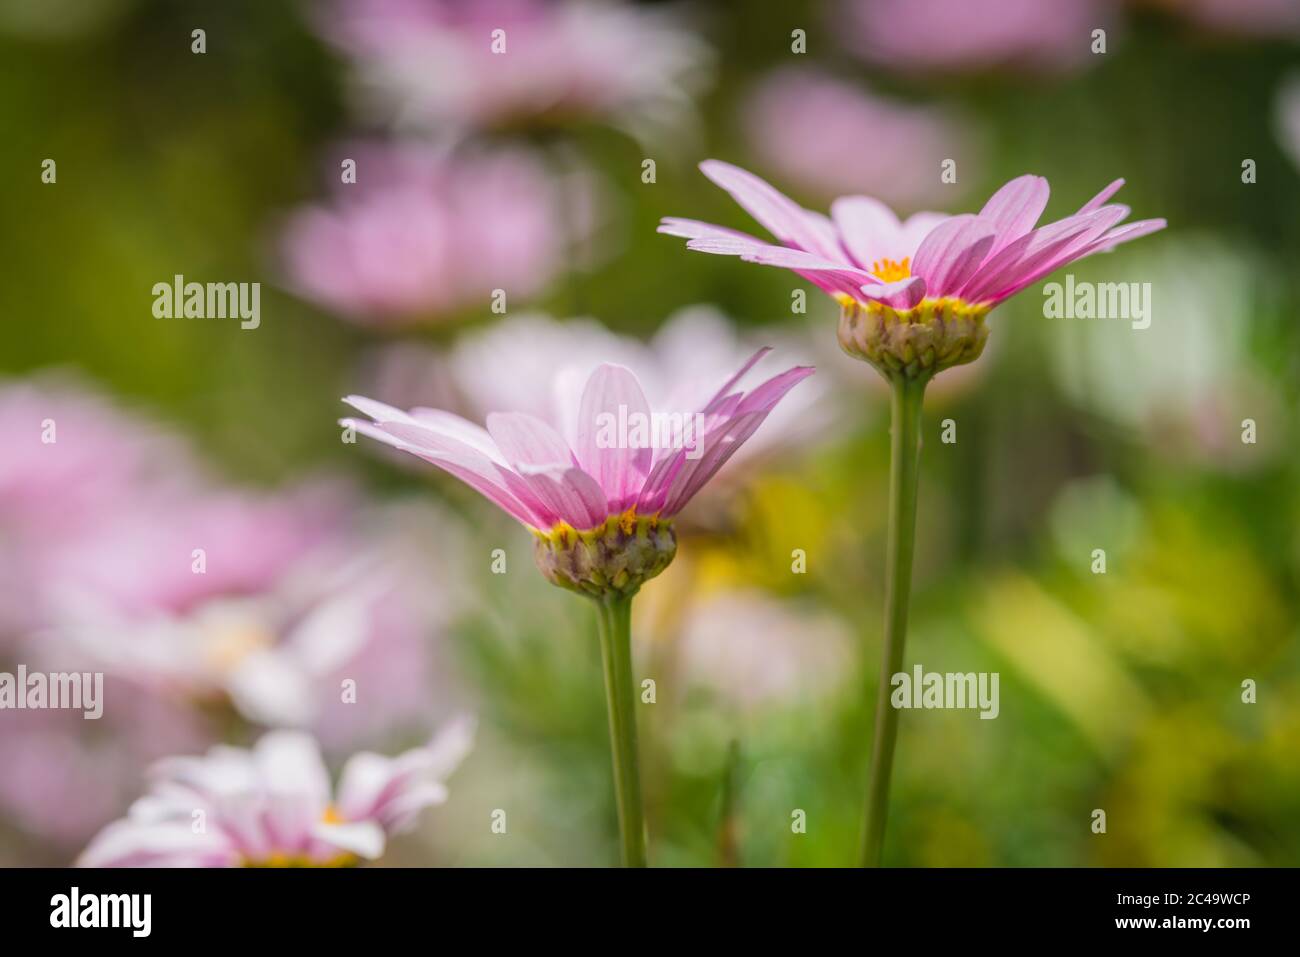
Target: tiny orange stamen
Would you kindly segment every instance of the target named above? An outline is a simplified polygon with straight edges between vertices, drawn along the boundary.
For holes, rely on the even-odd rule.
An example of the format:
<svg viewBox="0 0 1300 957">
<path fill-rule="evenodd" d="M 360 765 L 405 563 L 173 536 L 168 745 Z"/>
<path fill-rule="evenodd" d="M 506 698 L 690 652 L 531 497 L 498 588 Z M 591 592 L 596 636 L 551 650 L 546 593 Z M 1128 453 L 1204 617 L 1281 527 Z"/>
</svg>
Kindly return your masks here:
<svg viewBox="0 0 1300 957">
<path fill-rule="evenodd" d="M 621 514 L 618 522 L 621 531 L 626 535 L 631 535 L 637 524 L 636 506 L 634 505 Z"/>
<path fill-rule="evenodd" d="M 905 257 L 900 261 L 889 259 L 876 260 L 872 263 L 871 272 L 885 283 L 892 282 L 907 278 L 911 275 L 910 270 L 910 257 Z"/>
</svg>

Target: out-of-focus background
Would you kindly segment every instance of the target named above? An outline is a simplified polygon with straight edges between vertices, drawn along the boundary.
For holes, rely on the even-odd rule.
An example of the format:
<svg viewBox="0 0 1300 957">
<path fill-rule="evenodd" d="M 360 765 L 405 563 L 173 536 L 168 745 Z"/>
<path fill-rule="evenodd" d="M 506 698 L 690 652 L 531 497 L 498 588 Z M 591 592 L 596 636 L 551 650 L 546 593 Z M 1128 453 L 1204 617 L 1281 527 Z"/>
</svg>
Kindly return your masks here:
<svg viewBox="0 0 1300 957">
<path fill-rule="evenodd" d="M 1300 861 L 1300 277 L 1300 9 L 1291 0 L 859 0 L 698 5 L 576 2 L 0 0 L 3 225 L 0 229 L 0 668 L 105 671 L 107 702 L 99 722 L 68 711 L 0 711 L 0 865 L 65 864 L 142 792 L 149 763 L 292 725 L 316 733 L 333 767 L 358 749 L 396 754 L 457 713 L 478 716 L 476 745 L 418 831 L 391 843 L 387 864 L 569 865 L 613 862 L 615 826 L 598 651 L 590 609 L 535 573 L 529 533 L 441 473 L 341 439 L 342 394 L 483 414 L 544 407 L 556 369 L 610 359 L 656 382 L 719 380 L 758 343 L 820 367 L 682 518 L 679 558 L 637 601 L 638 674 L 656 680 L 656 702 L 638 706 L 653 862 L 668 865 L 844 865 L 854 860 L 880 649 L 888 413 L 875 372 L 836 353 L 834 304 L 787 273 L 689 252 L 654 228 L 665 214 L 756 228 L 695 166 L 712 156 L 752 169 L 810 209 L 846 193 L 878 196 L 900 210 L 974 211 L 1007 178 L 1031 171 L 1051 180 L 1050 217 L 1070 212 L 1117 176 L 1136 218 L 1168 217 L 1167 231 L 1070 269 L 1079 281 L 1152 283 L 1153 322 L 1046 318 L 1039 286 L 995 311 L 986 356 L 938 378 L 927 397 L 909 669 L 1000 674 L 1000 715 L 916 710 L 903 714 L 886 860 L 897 865 L 1293 865 Z M 260 321 L 155 317 L 153 285 L 180 275 L 197 282 L 261 282 Z M 510 815 L 505 836 L 490 829 L 494 809 Z"/>
</svg>

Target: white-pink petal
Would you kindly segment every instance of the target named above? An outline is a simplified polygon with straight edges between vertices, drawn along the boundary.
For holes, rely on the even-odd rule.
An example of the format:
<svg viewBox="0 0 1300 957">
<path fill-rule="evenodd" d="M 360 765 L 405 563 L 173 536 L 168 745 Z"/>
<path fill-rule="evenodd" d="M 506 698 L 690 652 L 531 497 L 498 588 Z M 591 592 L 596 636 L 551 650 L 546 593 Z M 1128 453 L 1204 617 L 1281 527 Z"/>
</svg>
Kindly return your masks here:
<svg viewBox="0 0 1300 957">
<path fill-rule="evenodd" d="M 594 478 L 608 499 L 613 512 L 624 510 L 641 488 L 650 469 L 654 454 L 650 441 L 651 408 L 634 373 L 622 366 L 603 364 L 593 371 L 586 384 L 579 405 L 575 453 L 584 471 Z M 632 447 L 633 440 L 644 439 L 643 447 Z"/>
<path fill-rule="evenodd" d="M 395 422 L 374 426 L 354 420 L 342 420 L 345 424 L 406 452 L 413 454 L 455 476 L 521 522 L 536 527 L 546 527 L 550 518 L 541 514 L 541 505 L 511 471 L 465 443 L 424 426 Z"/>
<path fill-rule="evenodd" d="M 701 171 L 711 180 L 729 193 L 738 204 L 781 241 L 833 260 L 839 256 L 834 230 L 826 219 L 804 209 L 757 176 L 736 166 L 717 160 L 708 160 L 700 164 Z"/>
<path fill-rule="evenodd" d="M 905 250 L 900 222 L 894 212 L 880 200 L 865 196 L 840 197 L 831 203 L 831 215 L 840 237 L 841 242 L 858 266 L 869 271 L 875 262 L 886 259 L 901 261 L 911 250 Z"/>
<path fill-rule="evenodd" d="M 522 466 L 543 467 L 567 467 L 573 463 L 573 454 L 567 443 L 547 422 L 530 414 L 518 412 L 489 413 L 486 424 L 488 432 L 508 464 L 517 470 Z"/>
</svg>

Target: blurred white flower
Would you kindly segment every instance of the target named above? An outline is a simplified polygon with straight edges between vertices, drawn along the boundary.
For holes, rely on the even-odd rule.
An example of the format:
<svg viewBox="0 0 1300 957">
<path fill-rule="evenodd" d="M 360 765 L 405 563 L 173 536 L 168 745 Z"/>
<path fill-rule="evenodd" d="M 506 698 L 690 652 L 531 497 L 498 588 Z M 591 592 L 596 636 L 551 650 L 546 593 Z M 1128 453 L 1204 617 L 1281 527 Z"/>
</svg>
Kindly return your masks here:
<svg viewBox="0 0 1300 957">
<path fill-rule="evenodd" d="M 202 757 L 171 757 L 153 767 L 150 792 L 132 804 L 127 817 L 106 827 L 86 849 L 77 863 L 87 867 L 161 866 L 198 867 L 265 866 L 348 866 L 381 857 L 390 837 L 411 828 L 421 810 L 447 801 L 445 781 L 472 747 L 473 722 L 464 718 L 449 723 L 427 745 L 391 758 L 368 752 L 353 755 L 344 766 L 337 790 L 332 787 L 316 741 L 303 732 L 273 731 L 262 737 L 251 751 L 219 745 Z M 203 827 L 196 828 L 196 814 L 202 814 Z"/>
<path fill-rule="evenodd" d="M 686 608 L 676 651 L 685 680 L 692 686 L 709 690 L 724 703 L 745 713 L 778 707 L 825 706 L 825 700 L 843 688 L 855 675 L 856 655 L 854 638 L 842 622 L 806 603 L 776 598 L 759 590 L 739 589 L 716 592 L 694 601 Z"/>
<path fill-rule="evenodd" d="M 1151 326 L 1139 330 L 1127 319 L 1050 319 L 1049 343 L 1059 385 L 1074 403 L 1140 434 L 1144 445 L 1159 455 L 1217 469 L 1246 469 L 1265 464 L 1277 450 L 1281 428 L 1258 427 L 1255 444 L 1242 443 L 1243 420 L 1277 423 L 1282 401 L 1265 375 L 1253 374 L 1247 339 L 1253 312 L 1269 306 L 1272 293 L 1267 276 L 1245 252 L 1206 236 L 1192 236 L 1139 251 L 1119 260 L 1105 257 L 1075 269 L 1079 281 L 1151 283 Z"/>
<path fill-rule="evenodd" d="M 455 568 L 439 556 L 456 551 L 460 526 L 432 506 L 373 509 L 354 524 L 341 520 L 336 511 L 363 509 L 349 497 L 320 500 L 308 489 L 260 497 L 225 492 L 213 497 L 192 493 L 184 499 L 125 511 L 63 558 L 51 587 L 55 595 L 51 624 L 44 637 L 44 647 L 179 700 L 228 702 L 246 720 L 266 726 L 313 727 L 331 744 L 353 742 L 403 723 L 427 724 L 437 640 L 458 609 Z M 352 681 L 357 704 L 344 698 L 343 681 Z"/>
</svg>

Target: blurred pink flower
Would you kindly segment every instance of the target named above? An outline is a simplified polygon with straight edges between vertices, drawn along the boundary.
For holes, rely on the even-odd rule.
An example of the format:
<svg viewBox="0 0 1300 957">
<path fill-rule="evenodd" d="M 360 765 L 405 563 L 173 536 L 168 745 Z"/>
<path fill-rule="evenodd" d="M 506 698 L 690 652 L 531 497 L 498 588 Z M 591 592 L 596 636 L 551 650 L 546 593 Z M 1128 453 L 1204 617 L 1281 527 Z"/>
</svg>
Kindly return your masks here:
<svg viewBox="0 0 1300 957">
<path fill-rule="evenodd" d="M 341 749 L 399 730 L 427 728 L 463 696 L 441 635 L 459 608 L 453 562 L 443 559 L 441 548 L 456 554 L 459 525 L 428 505 L 364 508 L 349 488 L 319 481 L 272 493 L 226 487 L 205 475 L 185 442 L 74 380 L 50 377 L 0 385 L 0 423 L 9 437 L 0 472 L 0 628 L 8 660 L 43 670 L 106 672 L 104 716 L 93 724 L 68 711 L 6 712 L 0 749 L 0 807 L 18 830 L 57 844 L 79 843 L 124 806 L 125 789 L 149 760 L 208 744 L 232 706 L 249 722 L 311 726 L 329 747 Z M 355 704 L 340 694 L 345 679 L 355 688 Z"/>
<path fill-rule="evenodd" d="M 184 614 L 215 598 L 255 595 L 268 590 L 338 532 L 350 494 L 341 486 L 324 482 L 308 484 L 282 492 L 265 493 L 204 483 L 141 488 L 135 497 L 98 516 L 96 524 L 61 552 L 54 570 L 68 597 L 81 596 L 109 602 L 123 614 L 132 615 L 157 611 Z"/>
<path fill-rule="evenodd" d="M 495 289 L 504 290 L 510 304 L 539 293 L 563 268 L 568 251 L 590 228 L 590 210 L 577 218 L 571 211 L 584 207 L 583 188 L 574 178 L 553 178 L 534 155 L 521 150 L 442 154 L 410 146 L 389 148 L 370 145 L 346 152 L 357 164 L 357 182 L 336 184 L 330 203 L 302 208 L 289 218 L 280 241 L 285 271 L 292 289 L 324 308 L 365 325 L 408 325 L 440 319 L 469 308 L 488 309 Z"/>
<path fill-rule="evenodd" d="M 122 411 L 114 402 L 69 376 L 52 375 L 0 384 L 0 430 L 5 436 L 5 454 L 0 459 L 0 636 L 35 627 L 43 620 L 42 585 L 47 565 L 57 550 L 77 541 L 133 498 L 139 485 L 173 480 L 191 473 L 195 467 L 183 445 L 146 418 Z"/>
<path fill-rule="evenodd" d="M 212 739 L 201 717 L 172 701 L 144 692 L 124 681 L 106 676 L 103 688 L 105 707 L 101 719 L 89 723 L 79 711 L 59 710 L 4 711 L 0 745 L 0 809 L 17 829 L 50 845 L 57 854 L 80 845 L 124 808 L 133 794 L 141 768 L 170 753 L 203 747 Z M 68 662 L 71 671 L 79 662 Z"/>
<path fill-rule="evenodd" d="M 151 790 L 133 804 L 126 818 L 109 825 L 88 846 L 77 863 L 89 867 L 158 866 L 221 867 L 246 866 L 346 866 L 380 858 L 391 836 L 410 829 L 423 809 L 447 801 L 445 781 L 472 747 L 472 722 L 460 718 L 442 729 L 428 745 L 391 758 L 367 752 L 354 755 L 344 766 L 337 789 L 332 788 L 316 742 L 303 732 L 275 731 L 263 736 L 252 751 L 219 745 L 203 757 L 179 757 L 162 760 L 153 768 Z M 201 812 L 203 827 L 196 828 L 196 812 Z"/>
<path fill-rule="evenodd" d="M 959 186 L 941 182 L 942 164 L 947 159 L 956 159 L 961 171 L 960 184 L 979 178 L 979 150 L 974 132 L 943 109 L 894 101 L 867 92 L 860 86 L 815 69 L 787 67 L 770 74 L 752 93 L 744 109 L 745 130 L 760 165 L 805 191 L 826 198 L 868 190 L 894 205 L 912 207 L 960 196 Z"/>
<path fill-rule="evenodd" d="M 1035 228 L 1049 197 L 1049 185 L 1043 177 L 1027 175 L 1011 180 L 994 194 L 979 213 L 953 216 L 921 212 L 902 222 L 881 201 L 865 196 L 845 196 L 832 203 L 831 218 L 803 209 L 756 176 L 730 164 L 710 159 L 700 169 L 779 239 L 779 246 L 739 231 L 687 219 L 665 218 L 658 231 L 688 239 L 687 248 L 790 269 L 842 302 L 878 303 L 895 310 L 910 310 L 927 300 L 955 300 L 961 308 L 987 310 L 1062 266 L 1163 228 L 1163 218 L 1118 225 L 1130 212 L 1127 206 L 1107 202 L 1123 184 L 1123 179 L 1111 183 L 1070 217 Z"/>
<path fill-rule="evenodd" d="M 615 3 L 563 2 L 519 0 L 338 0 L 325 5 L 315 18 L 319 31 L 353 60 L 364 106 L 401 126 L 465 132 L 477 128 L 598 120 L 648 142 L 690 129 L 695 121 L 691 97 L 705 84 L 712 67 L 709 46 L 666 13 Z"/>
<path fill-rule="evenodd" d="M 1092 30 L 1113 28 L 1111 0 L 877 0 L 844 0 L 836 25 L 847 37 L 847 43 L 866 58 L 907 73 L 956 72 L 1006 68 L 1034 72 L 1059 72 L 1083 66 L 1091 56 Z"/>
<path fill-rule="evenodd" d="M 741 380 L 768 350 L 760 350 L 720 387 L 696 415 L 680 410 L 655 409 L 686 424 L 688 431 L 663 444 L 649 441 L 648 423 L 654 421 L 653 411 L 636 376 L 624 366 L 600 365 L 584 383 L 556 380 L 567 396 L 560 406 L 567 420 L 560 431 L 532 413 L 498 411 L 488 415 L 485 429 L 447 411 L 419 408 L 406 412 L 357 395 L 344 400 L 374 420 L 344 419 L 344 424 L 454 474 L 523 524 L 543 534 L 557 528 L 595 529 L 612 518 L 668 520 L 675 516 L 759 426 L 786 393 L 813 370 L 796 366 L 745 392 L 737 388 Z M 609 421 L 633 423 L 628 436 L 606 434 Z M 635 439 L 638 420 L 645 434 Z"/>
</svg>

